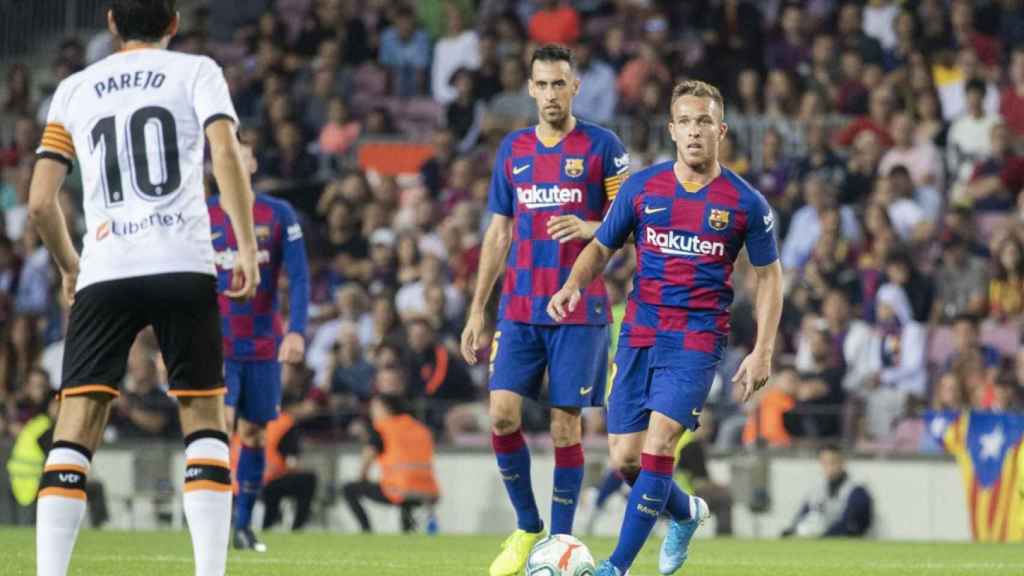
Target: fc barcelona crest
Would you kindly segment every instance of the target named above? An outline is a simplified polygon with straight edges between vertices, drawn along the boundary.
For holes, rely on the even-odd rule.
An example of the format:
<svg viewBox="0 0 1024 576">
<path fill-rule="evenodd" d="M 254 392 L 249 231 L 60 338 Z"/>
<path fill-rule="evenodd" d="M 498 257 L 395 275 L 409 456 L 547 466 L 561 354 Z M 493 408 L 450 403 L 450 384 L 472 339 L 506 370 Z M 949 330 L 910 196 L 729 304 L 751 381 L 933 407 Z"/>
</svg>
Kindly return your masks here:
<svg viewBox="0 0 1024 576">
<path fill-rule="evenodd" d="M 711 209 L 708 221 L 711 228 L 720 231 L 725 229 L 729 226 L 730 218 L 730 213 L 728 210 L 716 209 Z"/>
<path fill-rule="evenodd" d="M 564 169 L 567 176 L 571 178 L 578 178 L 583 174 L 584 168 L 584 162 L 582 158 L 567 158 L 565 161 L 565 165 Z"/>
</svg>

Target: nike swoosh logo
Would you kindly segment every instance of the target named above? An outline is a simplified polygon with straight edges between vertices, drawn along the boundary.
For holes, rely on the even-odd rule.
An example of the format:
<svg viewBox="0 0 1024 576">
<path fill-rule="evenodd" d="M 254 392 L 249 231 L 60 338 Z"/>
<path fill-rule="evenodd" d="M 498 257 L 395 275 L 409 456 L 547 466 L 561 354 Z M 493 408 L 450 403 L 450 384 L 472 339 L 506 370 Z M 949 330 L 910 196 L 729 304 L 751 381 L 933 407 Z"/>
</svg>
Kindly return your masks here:
<svg viewBox="0 0 1024 576">
<path fill-rule="evenodd" d="M 584 396 L 588 394 L 592 391 L 594 387 L 590 386 L 585 388 L 583 387 L 580 388 L 580 395 L 584 395 Z"/>
<path fill-rule="evenodd" d="M 653 214 L 667 210 L 667 207 L 657 208 L 653 208 L 649 206 L 645 206 L 644 213 L 648 215 Z"/>
<path fill-rule="evenodd" d="M 660 499 L 657 499 L 649 497 L 644 493 L 643 495 L 642 493 L 642 498 L 644 501 L 651 502 L 660 502 Z"/>
<path fill-rule="evenodd" d="M 701 411 L 694 408 L 691 413 L 694 417 L 698 417 L 701 415 Z"/>
<path fill-rule="evenodd" d="M 512 171 L 514 175 L 517 175 L 528 169 L 530 167 L 530 163 L 525 165 L 516 167 L 513 167 Z"/>
<path fill-rule="evenodd" d="M 216 232 L 211 235 L 211 239 L 214 240 L 215 240 L 221 237 L 222 235 L 222 233 L 220 232 Z"/>
</svg>

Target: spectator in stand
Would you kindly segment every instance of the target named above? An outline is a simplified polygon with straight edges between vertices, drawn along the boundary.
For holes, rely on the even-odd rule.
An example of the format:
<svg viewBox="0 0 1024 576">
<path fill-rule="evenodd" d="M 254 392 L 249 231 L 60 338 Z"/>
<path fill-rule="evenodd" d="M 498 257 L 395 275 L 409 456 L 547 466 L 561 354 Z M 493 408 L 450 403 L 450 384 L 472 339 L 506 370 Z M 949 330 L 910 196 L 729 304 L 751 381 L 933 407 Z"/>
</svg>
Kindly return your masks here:
<svg viewBox="0 0 1024 576">
<path fill-rule="evenodd" d="M 15 63 L 7 71 L 6 87 L 7 91 L 0 107 L 0 112 L 3 116 L 10 117 L 24 116 L 28 117 L 33 115 L 35 111 L 32 96 L 32 83 L 30 67 L 22 63 Z"/>
<path fill-rule="evenodd" d="M 900 7 L 892 0 L 869 0 L 863 11 L 863 30 L 866 35 L 877 40 L 884 50 L 890 50 L 895 47 L 897 42 L 895 21 L 900 13 Z"/>
<path fill-rule="evenodd" d="M 576 9 L 568 3 L 561 0 L 540 0 L 541 7 L 529 20 L 529 37 L 532 42 L 541 45 L 551 43 L 566 45 L 575 44 L 581 34 L 580 16 Z"/>
<path fill-rule="evenodd" d="M 1009 130 L 1005 124 L 998 123 L 993 125 L 990 133 L 991 143 L 991 155 L 976 163 L 966 188 L 966 196 L 962 197 L 965 202 L 972 204 L 976 210 L 994 211 L 999 212 L 1007 210 L 1015 205 L 1020 192 L 1024 187 L 1024 157 L 1014 151 Z"/>
<path fill-rule="evenodd" d="M 465 154 L 471 151 L 479 141 L 482 129 L 486 108 L 485 104 L 475 95 L 475 72 L 461 66 L 451 75 L 451 83 L 455 88 L 456 96 L 447 105 L 445 110 L 446 124 L 457 142 L 456 149 L 460 154 Z"/>
<path fill-rule="evenodd" d="M 840 7 L 838 18 L 838 31 L 837 40 L 841 50 L 850 49 L 855 49 L 866 63 L 882 64 L 884 56 L 881 44 L 863 31 L 863 17 L 859 3 L 847 2 Z"/>
<path fill-rule="evenodd" d="M 429 37 L 424 29 L 417 27 L 415 13 L 405 5 L 399 5 L 394 14 L 394 24 L 381 32 L 379 56 L 380 62 L 389 72 L 390 93 L 401 98 L 407 98 L 423 94 L 426 84 L 427 72 L 430 66 L 431 47 Z"/>
<path fill-rule="evenodd" d="M 953 350 L 946 362 L 944 369 L 948 371 L 953 370 L 963 363 L 976 361 L 986 373 L 986 380 L 993 382 L 1003 361 L 1000 352 L 993 347 L 982 342 L 980 336 L 980 322 L 979 317 L 968 314 L 962 314 L 953 321 Z"/>
<path fill-rule="evenodd" d="M 169 397 L 161 386 L 166 384 L 158 380 L 159 376 L 156 362 L 155 337 L 151 331 L 146 330 L 137 337 L 129 353 L 127 374 L 122 394 L 114 400 L 111 412 L 111 423 L 120 438 L 131 439 L 152 439 L 156 438 L 169 439 L 178 436 L 178 414 L 176 402 Z"/>
<path fill-rule="evenodd" d="M 803 68 L 808 65 L 810 58 L 810 52 L 807 39 L 805 38 L 803 23 L 804 13 L 799 3 L 789 2 L 782 7 L 777 36 L 767 47 L 765 59 L 768 68 L 780 68 L 804 73 Z"/>
<path fill-rule="evenodd" d="M 409 345 L 408 360 L 412 376 L 409 388 L 409 396 L 428 400 L 424 421 L 437 435 L 452 438 L 462 431 L 467 415 L 471 418 L 474 411 L 470 403 L 478 399 L 478 393 L 471 379 L 466 365 L 457 354 L 448 349 L 443 342 L 439 341 L 430 323 L 425 318 L 415 318 L 406 323 Z"/>
<path fill-rule="evenodd" d="M 434 101 L 441 105 L 447 105 L 458 97 L 458 88 L 455 82 L 455 73 L 459 70 L 477 70 L 481 64 L 480 60 L 479 39 L 476 31 L 466 28 L 463 13 L 455 2 L 449 1 L 443 3 L 445 18 L 445 33 L 434 46 L 433 63 L 431 70 L 431 90 Z"/>
<path fill-rule="evenodd" d="M 993 250 L 992 263 L 993 272 L 989 285 L 989 311 L 988 316 L 1002 322 L 1011 321 L 1019 318 L 1024 311 L 1024 246 L 1018 236 L 1009 235 L 1000 241 Z"/>
<path fill-rule="evenodd" d="M 501 61 L 501 81 L 502 91 L 494 96 L 488 105 L 485 121 L 485 129 L 490 133 L 504 132 L 528 125 L 531 119 L 536 117 L 536 103 L 527 92 L 526 77 L 523 63 L 520 59 L 511 57 Z"/>
<path fill-rule="evenodd" d="M 943 117 L 941 106 L 938 96 L 932 87 L 915 92 L 914 100 L 916 104 L 915 109 L 915 134 L 914 138 L 917 143 L 930 142 L 941 149 L 945 149 L 949 126 Z"/>
<path fill-rule="evenodd" d="M 616 74 L 613 68 L 603 61 L 595 56 L 591 40 L 586 38 L 581 40 L 575 51 L 577 62 L 576 73 L 580 81 L 579 91 L 573 101 L 573 113 L 579 117 L 598 124 L 607 125 L 613 120 L 618 98 L 617 91 L 608 89 L 616 83 Z"/>
<path fill-rule="evenodd" d="M 965 239 L 955 232 L 948 232 L 943 236 L 941 264 L 934 277 L 937 288 L 937 297 L 931 321 L 949 324 L 962 314 L 983 315 L 987 310 L 987 295 L 989 282 L 987 262 L 981 258 L 970 254 Z"/>
<path fill-rule="evenodd" d="M 945 170 L 941 156 L 936 148 L 930 142 L 914 143 L 914 128 L 910 117 L 904 113 L 896 113 L 890 119 L 890 135 L 892 139 L 893 145 L 883 156 L 879 164 L 879 171 L 887 175 L 893 166 L 902 165 L 908 169 L 915 185 L 919 187 L 932 187 L 940 191 L 944 191 Z"/>
<path fill-rule="evenodd" d="M 853 209 L 849 206 L 838 206 L 837 201 L 837 193 L 825 179 L 824 175 L 813 173 L 803 181 L 804 205 L 793 214 L 782 248 L 781 258 L 784 268 L 788 270 L 800 270 L 810 257 L 822 232 L 820 221 L 822 213 L 827 210 L 837 209 L 841 220 L 840 231 L 843 239 L 856 243 L 860 241 L 860 227 Z"/>
<path fill-rule="evenodd" d="M 909 396 L 925 397 L 927 389 L 927 372 L 926 359 L 927 331 L 924 325 L 913 320 L 911 305 L 901 286 L 886 283 L 879 289 L 876 302 L 876 331 L 871 345 L 875 356 L 876 375 L 866 381 L 862 393 L 866 402 L 866 409 L 864 431 L 870 439 L 879 440 L 886 438 L 892 431 L 895 423 L 904 413 Z"/>
<path fill-rule="evenodd" d="M 946 160 L 948 170 L 955 178 L 959 178 L 964 168 L 968 168 L 991 155 L 991 130 L 1000 120 L 998 115 L 986 113 L 983 106 L 985 97 L 986 85 L 982 80 L 972 79 L 966 83 L 966 109 L 960 117 L 953 121 L 948 134 Z"/>
<path fill-rule="evenodd" d="M 891 91 L 888 87 L 883 86 L 873 89 L 869 95 L 868 114 L 857 118 L 848 124 L 836 135 L 835 142 L 841 148 L 847 148 L 853 145 L 859 134 L 863 131 L 870 131 L 878 137 L 883 148 L 887 148 L 893 144 L 889 128 L 893 105 L 893 96 Z"/>
<path fill-rule="evenodd" d="M 361 130 L 361 124 L 351 116 L 349 109 L 344 100 L 341 96 L 334 96 L 327 103 L 327 121 L 320 130 L 318 141 L 321 154 L 343 156 L 350 151 L 360 136 Z"/>
<path fill-rule="evenodd" d="M 1009 65 L 1008 83 L 1001 91 L 999 112 L 1005 122 L 1012 132 L 1014 139 L 1019 142 L 1024 138 L 1024 44 L 1014 45 L 1011 53 Z"/>
</svg>

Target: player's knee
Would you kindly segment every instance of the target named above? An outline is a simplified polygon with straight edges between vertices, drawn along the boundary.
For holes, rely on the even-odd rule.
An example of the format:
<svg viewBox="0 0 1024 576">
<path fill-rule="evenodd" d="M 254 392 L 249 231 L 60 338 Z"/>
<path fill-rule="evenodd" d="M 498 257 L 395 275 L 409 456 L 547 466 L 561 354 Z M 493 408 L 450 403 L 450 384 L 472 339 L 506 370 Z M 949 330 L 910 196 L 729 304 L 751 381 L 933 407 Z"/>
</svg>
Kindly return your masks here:
<svg viewBox="0 0 1024 576">
<path fill-rule="evenodd" d="M 238 421 L 238 431 L 242 444 L 249 447 L 263 447 L 265 444 L 265 428 L 261 425 L 243 420 Z"/>
<path fill-rule="evenodd" d="M 519 419 L 511 415 L 505 414 L 494 414 L 492 411 L 491 419 L 493 432 L 498 435 L 506 435 L 516 432 L 520 427 L 520 423 Z"/>
<path fill-rule="evenodd" d="M 561 418 L 553 418 L 550 427 L 551 436 L 553 441 L 556 446 L 567 446 L 578 443 L 581 437 L 581 423 L 579 418 L 572 418 L 565 417 Z"/>
</svg>

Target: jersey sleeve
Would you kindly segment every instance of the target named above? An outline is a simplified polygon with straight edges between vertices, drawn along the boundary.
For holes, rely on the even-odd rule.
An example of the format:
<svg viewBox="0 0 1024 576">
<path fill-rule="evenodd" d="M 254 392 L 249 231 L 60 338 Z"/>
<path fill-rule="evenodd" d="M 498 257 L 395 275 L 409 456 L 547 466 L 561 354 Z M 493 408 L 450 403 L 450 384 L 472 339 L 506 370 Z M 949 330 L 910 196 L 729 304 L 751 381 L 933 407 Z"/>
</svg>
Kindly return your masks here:
<svg viewBox="0 0 1024 576">
<path fill-rule="evenodd" d="M 629 175 L 630 163 L 630 157 L 621 141 L 614 133 L 609 132 L 602 153 L 602 164 L 604 168 L 604 176 L 603 183 L 608 202 L 614 201 L 620 190 L 623 183 Z"/>
<path fill-rule="evenodd" d="M 510 178 L 508 165 L 511 152 L 511 137 L 504 140 L 499 148 L 495 161 L 488 196 L 488 211 L 508 217 L 514 216 L 514 193 Z"/>
<path fill-rule="evenodd" d="M 754 193 L 746 232 L 745 243 L 751 263 L 755 266 L 766 266 L 778 259 L 778 250 L 774 232 L 775 218 L 770 206 L 762 195 Z"/>
<path fill-rule="evenodd" d="M 39 147 L 37 149 L 37 156 L 41 158 L 48 158 L 62 162 L 70 169 L 76 153 L 72 137 L 66 126 L 65 120 L 66 110 L 65 84 L 62 82 L 57 88 L 52 98 L 47 117 L 47 123 L 44 129 Z"/>
<path fill-rule="evenodd" d="M 203 57 L 199 66 L 193 92 L 193 105 L 200 124 L 205 129 L 211 123 L 219 119 L 228 119 L 238 125 L 239 121 L 231 99 L 228 87 L 221 68 L 212 59 Z"/>
<path fill-rule="evenodd" d="M 638 222 L 635 209 L 634 200 L 644 185 L 639 178 L 632 177 L 626 179 L 620 192 L 612 203 L 608 212 L 595 234 L 595 239 L 608 248 L 617 249 L 621 247 L 635 230 Z"/>
<path fill-rule="evenodd" d="M 310 289 L 306 254 L 302 230 L 293 210 L 289 205 L 283 204 L 280 209 L 281 224 L 283 231 L 282 245 L 283 261 L 288 278 L 290 319 L 288 331 L 305 335 L 308 316 L 308 306 Z"/>
</svg>

